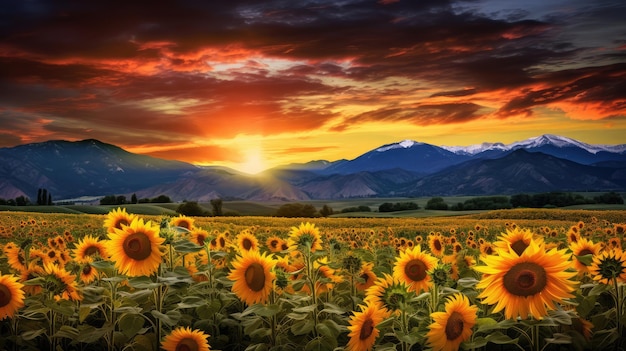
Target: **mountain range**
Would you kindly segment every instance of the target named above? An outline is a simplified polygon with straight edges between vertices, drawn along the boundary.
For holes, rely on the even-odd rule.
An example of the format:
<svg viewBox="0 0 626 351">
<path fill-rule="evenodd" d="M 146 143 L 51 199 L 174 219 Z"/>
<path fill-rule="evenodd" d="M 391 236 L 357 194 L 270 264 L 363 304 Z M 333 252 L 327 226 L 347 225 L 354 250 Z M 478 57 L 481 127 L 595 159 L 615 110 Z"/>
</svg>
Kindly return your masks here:
<svg viewBox="0 0 626 351">
<path fill-rule="evenodd" d="M 557 135 L 543 135 L 511 144 L 485 143 L 464 147 L 440 146 L 409 140 L 380 146 L 354 159 L 333 161 L 319 160 L 303 163 L 285 165 L 267 170 L 258 175 L 251 175 L 223 167 L 201 167 L 178 161 L 165 160 L 128 152 L 116 146 L 91 139 L 73 142 L 58 140 L 21 145 L 9 148 L 0 148 L 0 198 L 11 199 L 22 195 L 34 199 L 39 188 L 46 188 L 56 200 L 85 196 L 128 195 L 134 193 L 140 198 L 152 198 L 163 194 L 175 201 L 187 200 L 206 201 L 214 198 L 265 201 L 273 200 L 296 201 L 300 200 L 369 197 L 443 196 L 460 195 L 484 195 L 558 191 L 626 191 L 626 145 L 593 145 Z"/>
</svg>

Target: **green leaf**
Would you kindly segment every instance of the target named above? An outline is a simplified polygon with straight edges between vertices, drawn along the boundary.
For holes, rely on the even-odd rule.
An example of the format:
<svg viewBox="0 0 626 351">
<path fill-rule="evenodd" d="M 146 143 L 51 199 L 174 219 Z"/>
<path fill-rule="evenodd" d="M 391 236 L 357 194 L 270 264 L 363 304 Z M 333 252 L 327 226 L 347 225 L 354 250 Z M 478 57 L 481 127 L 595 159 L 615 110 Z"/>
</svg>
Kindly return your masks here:
<svg viewBox="0 0 626 351">
<path fill-rule="evenodd" d="M 471 341 L 463 342 L 461 345 L 463 349 L 467 350 L 470 349 L 477 349 L 487 345 L 488 341 L 483 337 L 481 336 L 477 336 Z"/>
<path fill-rule="evenodd" d="M 81 306 L 79 310 L 79 322 L 82 323 L 85 321 L 85 320 L 89 315 L 92 309 L 92 308 L 84 306 Z"/>
<path fill-rule="evenodd" d="M 173 242 L 172 245 L 175 251 L 181 253 L 193 253 L 198 252 L 203 249 L 203 246 L 200 246 L 186 239 L 181 239 Z"/>
<path fill-rule="evenodd" d="M 144 318 L 137 314 L 125 314 L 119 318 L 118 325 L 119 329 L 122 333 L 129 338 L 131 338 L 143 327 L 144 323 Z"/>
<path fill-rule="evenodd" d="M 180 312 L 175 310 L 169 311 L 165 314 L 160 312 L 156 310 L 154 310 L 150 312 L 154 317 L 160 320 L 165 324 L 169 326 L 173 326 L 177 324 L 181 317 L 181 313 Z"/>
<path fill-rule="evenodd" d="M 586 254 L 588 255 L 584 255 L 578 256 L 580 255 L 574 255 L 574 256 L 578 261 L 586 266 L 588 266 L 592 265 L 593 261 L 593 255 L 591 254 Z"/>
<path fill-rule="evenodd" d="M 570 335 L 565 334 L 561 333 L 554 333 L 552 338 L 545 338 L 546 343 L 557 344 L 570 344 L 572 343 L 572 339 Z"/>
<path fill-rule="evenodd" d="M 65 316 L 70 316 L 74 315 L 75 307 L 74 303 L 68 300 L 60 300 L 58 301 L 47 301 L 46 304 L 49 308 L 57 313 L 58 313 Z"/>
<path fill-rule="evenodd" d="M 491 333 L 485 337 L 485 341 L 493 343 L 498 344 L 514 344 L 518 343 L 518 338 L 513 339 L 499 331 L 494 331 L 496 332 Z"/>
<path fill-rule="evenodd" d="M 572 324 L 572 320 L 571 316 L 568 312 L 561 310 L 556 310 L 552 311 L 547 312 L 551 318 L 556 322 L 562 325 L 570 325 Z"/>
<path fill-rule="evenodd" d="M 46 329 L 44 328 L 45 329 L 41 329 L 35 330 L 22 332 L 20 335 L 21 339 L 25 341 L 33 340 L 41 335 L 46 333 Z"/>
<path fill-rule="evenodd" d="M 96 328 L 92 326 L 88 325 L 86 327 L 82 327 L 80 331 L 75 340 L 82 343 L 92 343 L 96 342 L 100 339 L 105 335 L 111 332 L 112 328 L 109 324 L 102 328 Z"/>
<path fill-rule="evenodd" d="M 54 335 L 53 337 L 58 338 L 65 338 L 74 339 L 78 336 L 79 332 L 77 329 L 67 325 L 62 325 L 59 329 Z"/>
<path fill-rule="evenodd" d="M 196 308 L 202 306 L 206 304 L 206 300 L 196 295 L 192 295 L 188 296 L 185 296 L 182 301 L 178 304 L 178 308 L 182 309 L 187 308 Z"/>
<path fill-rule="evenodd" d="M 221 304 L 219 300 L 212 300 L 207 304 L 205 304 L 196 308 L 196 312 L 201 319 L 209 319 L 221 309 Z"/>
<path fill-rule="evenodd" d="M 464 288 L 474 288 L 475 286 L 479 281 L 476 279 L 472 277 L 465 277 L 457 280 L 457 285 Z"/>
<path fill-rule="evenodd" d="M 312 305 L 305 306 L 297 308 L 294 308 L 292 311 L 296 313 L 308 313 L 312 312 L 316 310 L 317 306 L 316 304 L 312 304 Z"/>
<path fill-rule="evenodd" d="M 513 320 L 509 319 L 500 321 L 496 323 L 492 323 L 493 319 L 489 318 L 479 318 L 478 321 L 481 321 L 477 329 L 477 332 L 483 332 L 500 329 L 507 329 L 515 325 L 517 323 Z"/>
<path fill-rule="evenodd" d="M 608 286 L 603 284 L 597 284 L 591 289 L 587 295 L 588 296 L 597 296 L 608 290 Z"/>
<path fill-rule="evenodd" d="M 344 309 L 334 304 L 330 303 L 324 303 L 324 307 L 325 307 L 321 312 L 332 314 L 342 315 L 348 312 Z"/>
<path fill-rule="evenodd" d="M 135 277 L 128 279 L 128 283 L 132 288 L 139 289 L 146 289 L 153 290 L 163 284 L 161 284 L 153 282 L 150 278 L 151 277 L 143 276 L 138 276 L 140 277 Z"/>
<path fill-rule="evenodd" d="M 297 322 L 292 325 L 290 329 L 293 334 L 297 336 L 307 334 L 313 330 L 314 325 L 314 321 L 310 319 L 306 319 Z"/>
</svg>

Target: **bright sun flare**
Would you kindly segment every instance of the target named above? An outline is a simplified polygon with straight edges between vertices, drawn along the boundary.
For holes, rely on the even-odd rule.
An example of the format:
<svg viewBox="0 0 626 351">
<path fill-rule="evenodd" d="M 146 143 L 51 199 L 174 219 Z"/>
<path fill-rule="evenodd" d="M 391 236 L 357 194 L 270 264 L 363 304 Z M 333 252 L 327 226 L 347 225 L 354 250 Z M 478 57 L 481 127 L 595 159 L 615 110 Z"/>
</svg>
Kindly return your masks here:
<svg viewBox="0 0 626 351">
<path fill-rule="evenodd" d="M 245 162 L 240 164 L 239 169 L 244 172 L 251 174 L 256 174 L 264 170 L 266 167 L 262 156 L 260 150 L 252 150 L 248 151 Z"/>
</svg>

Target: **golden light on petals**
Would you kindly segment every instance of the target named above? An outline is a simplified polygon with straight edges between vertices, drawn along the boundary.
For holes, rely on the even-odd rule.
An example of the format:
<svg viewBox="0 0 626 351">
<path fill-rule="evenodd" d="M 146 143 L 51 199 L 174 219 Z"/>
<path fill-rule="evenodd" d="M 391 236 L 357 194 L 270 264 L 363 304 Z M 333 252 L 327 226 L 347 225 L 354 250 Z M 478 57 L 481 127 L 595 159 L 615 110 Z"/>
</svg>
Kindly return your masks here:
<svg viewBox="0 0 626 351">
<path fill-rule="evenodd" d="M 350 318 L 348 329 L 349 331 L 348 337 L 350 338 L 347 344 L 347 349 L 351 351 L 363 351 L 372 350 L 373 347 L 380 332 L 377 328 L 377 325 L 383 321 L 387 317 L 387 313 L 374 304 L 369 304 L 360 306 L 361 312 L 355 312 Z"/>
<path fill-rule="evenodd" d="M 19 309 L 24 306 L 24 297 L 25 293 L 23 289 L 24 285 L 18 281 L 18 277 L 11 275 L 0 275 L 0 320 L 7 318 L 12 318 Z"/>
<path fill-rule="evenodd" d="M 210 347 L 207 340 L 209 335 L 199 330 L 193 330 L 189 327 L 178 327 L 163 339 L 160 347 L 166 351 L 209 351 Z"/>
<path fill-rule="evenodd" d="M 428 345 L 435 351 L 451 351 L 458 350 L 461 343 L 469 339 L 472 333 L 472 329 L 476 323 L 478 307 L 471 305 L 468 298 L 464 295 L 460 293 L 456 293 L 448 299 L 445 305 L 445 312 L 432 312 L 431 316 L 434 322 L 429 327 L 429 331 L 426 335 L 428 339 Z"/>
<path fill-rule="evenodd" d="M 93 236 L 87 235 L 79 240 L 72 252 L 74 259 L 77 263 L 87 263 L 92 262 L 95 258 L 99 257 L 105 259 L 107 258 L 107 255 L 104 243 Z"/>
<path fill-rule="evenodd" d="M 103 226 L 108 229 L 106 230 L 110 233 L 114 232 L 115 229 L 121 229 L 125 226 L 129 226 L 134 219 L 138 217 L 134 214 L 129 214 L 126 210 L 126 208 L 121 208 L 117 207 L 119 208 L 113 210 L 108 213 L 104 221 Z"/>
<path fill-rule="evenodd" d="M 256 251 L 242 251 L 240 256 L 232 262 L 233 267 L 228 277 L 233 282 L 232 290 L 240 299 L 249 305 L 266 302 L 272 289 L 273 283 L 275 276 L 273 269 L 275 265 L 275 261 L 269 257 Z"/>
<path fill-rule="evenodd" d="M 438 259 L 425 252 L 420 251 L 422 246 L 418 245 L 400 252 L 399 256 L 396 259 L 393 270 L 393 275 L 395 279 L 405 283 L 408 287 L 409 291 L 419 292 L 422 291 L 428 291 L 431 285 L 432 285 L 430 276 L 428 273 L 434 269 L 438 262 Z"/>
<path fill-rule="evenodd" d="M 157 271 L 160 263 L 162 262 L 162 255 L 161 246 L 165 239 L 159 236 L 159 226 L 150 221 L 144 223 L 143 219 L 139 218 L 135 218 L 129 226 L 124 226 L 123 229 L 115 229 L 114 233 L 109 233 L 109 239 L 106 243 L 106 250 L 114 259 L 114 263 L 117 270 L 122 274 L 133 276 L 150 275 Z"/>
<path fill-rule="evenodd" d="M 319 229 L 312 223 L 306 222 L 308 223 L 302 223 L 297 227 L 291 227 L 289 235 L 288 242 L 289 250 L 293 252 L 299 250 L 309 250 L 310 252 L 314 252 L 322 249 L 322 241 L 320 235 Z"/>
<path fill-rule="evenodd" d="M 573 297 L 572 293 L 576 288 L 576 281 L 569 280 L 577 273 L 567 270 L 571 267 L 570 256 L 565 250 L 553 249 L 547 252 L 544 247 L 532 239 L 520 256 L 513 250 L 498 250 L 498 255 L 485 256 L 481 258 L 486 265 L 473 268 L 483 274 L 481 281 L 477 284 L 477 288 L 482 290 L 478 296 L 486 304 L 495 305 L 494 314 L 504 309 L 504 314 L 507 319 L 521 318 L 526 319 L 529 315 L 540 320 L 546 315 L 548 310 L 556 309 L 555 303 L 563 303 L 565 299 Z"/>
</svg>

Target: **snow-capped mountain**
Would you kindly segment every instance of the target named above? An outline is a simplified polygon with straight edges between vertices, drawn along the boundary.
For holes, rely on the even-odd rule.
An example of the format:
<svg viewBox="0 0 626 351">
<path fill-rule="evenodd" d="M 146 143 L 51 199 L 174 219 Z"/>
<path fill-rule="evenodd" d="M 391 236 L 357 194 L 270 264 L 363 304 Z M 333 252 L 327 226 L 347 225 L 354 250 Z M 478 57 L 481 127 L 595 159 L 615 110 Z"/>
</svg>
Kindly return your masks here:
<svg viewBox="0 0 626 351">
<path fill-rule="evenodd" d="M 525 140 L 514 142 L 510 144 L 483 142 L 485 143 L 467 146 L 440 146 L 443 148 L 454 153 L 462 155 L 476 155 L 488 151 L 509 151 L 516 150 L 521 148 L 526 149 L 533 149 L 545 146 L 550 146 L 560 148 L 578 148 L 595 155 L 600 152 L 617 153 L 626 153 L 626 144 L 614 145 L 589 144 L 573 139 L 567 137 L 549 134 L 545 134 L 540 136 L 530 138 Z"/>
</svg>

